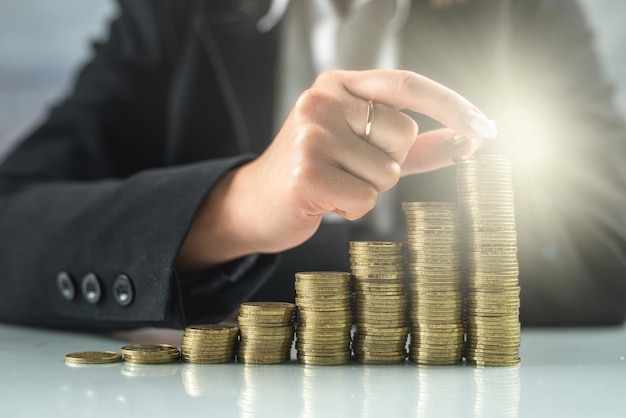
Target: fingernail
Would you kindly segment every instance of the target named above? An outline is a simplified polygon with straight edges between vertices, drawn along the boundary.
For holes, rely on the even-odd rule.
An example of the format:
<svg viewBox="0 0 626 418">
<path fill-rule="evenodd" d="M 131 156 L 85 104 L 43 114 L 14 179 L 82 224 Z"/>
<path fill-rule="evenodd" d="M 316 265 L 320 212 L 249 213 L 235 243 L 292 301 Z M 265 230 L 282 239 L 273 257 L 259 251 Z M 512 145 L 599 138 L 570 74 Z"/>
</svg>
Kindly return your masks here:
<svg viewBox="0 0 626 418">
<path fill-rule="evenodd" d="M 448 139 L 444 142 L 446 149 L 454 149 L 462 146 L 467 143 L 468 138 L 462 135 L 458 134 L 453 137 Z"/>
<path fill-rule="evenodd" d="M 495 138 L 498 132 L 493 120 L 489 120 L 482 115 L 478 113 L 472 112 L 469 125 L 472 130 L 473 130 L 484 138 Z"/>
</svg>

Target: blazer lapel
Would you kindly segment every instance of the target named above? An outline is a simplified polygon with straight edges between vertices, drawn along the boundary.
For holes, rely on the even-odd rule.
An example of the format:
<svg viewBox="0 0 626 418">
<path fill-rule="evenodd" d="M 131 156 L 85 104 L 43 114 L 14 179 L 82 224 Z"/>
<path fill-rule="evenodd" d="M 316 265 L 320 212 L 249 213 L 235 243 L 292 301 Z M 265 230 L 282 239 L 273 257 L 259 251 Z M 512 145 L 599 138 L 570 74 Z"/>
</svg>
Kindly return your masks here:
<svg viewBox="0 0 626 418">
<path fill-rule="evenodd" d="M 234 129 L 241 152 L 261 152 L 272 138 L 272 119 L 275 85 L 275 69 L 280 29 L 276 28 L 265 34 L 260 33 L 256 27 L 257 22 L 268 10 L 272 0 L 214 0 L 200 2 L 200 12 L 195 26 L 217 76 L 219 84 L 234 125 Z"/>
</svg>

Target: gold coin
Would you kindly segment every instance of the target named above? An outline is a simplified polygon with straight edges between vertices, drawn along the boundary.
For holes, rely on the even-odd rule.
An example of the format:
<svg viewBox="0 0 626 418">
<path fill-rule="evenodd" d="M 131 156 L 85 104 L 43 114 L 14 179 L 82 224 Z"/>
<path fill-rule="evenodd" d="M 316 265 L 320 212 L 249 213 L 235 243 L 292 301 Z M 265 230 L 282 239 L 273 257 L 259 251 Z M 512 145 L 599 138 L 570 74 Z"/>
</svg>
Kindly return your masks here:
<svg viewBox="0 0 626 418">
<path fill-rule="evenodd" d="M 324 319 L 333 320 L 346 320 L 352 318 L 352 310 L 350 307 L 347 309 L 332 311 L 323 312 L 317 311 L 308 311 L 300 310 L 298 317 L 299 322 L 306 320 Z"/>
<path fill-rule="evenodd" d="M 506 360 L 473 360 L 472 362 L 479 366 L 498 366 L 507 367 L 520 365 L 521 361 L 518 357 L 518 359 Z"/>
<path fill-rule="evenodd" d="M 320 277 L 313 279 L 296 278 L 294 282 L 296 285 L 305 287 L 309 286 L 314 287 L 324 287 L 345 286 L 349 285 L 351 278 L 350 274 L 347 278 L 341 277 Z"/>
<path fill-rule="evenodd" d="M 279 314 L 282 313 L 292 314 L 295 310 L 295 304 L 286 302 L 245 302 L 240 305 L 240 315 L 258 315 L 263 312 L 270 314 L 275 313 Z"/>
<path fill-rule="evenodd" d="M 327 278 L 335 280 L 349 280 L 350 276 L 349 272 L 324 271 L 308 271 L 306 272 L 299 272 L 295 273 L 295 278 L 298 279 L 315 281 L 323 278 Z"/>
<path fill-rule="evenodd" d="M 122 347 L 122 354 L 132 354 L 136 353 L 144 355 L 155 353 L 154 354 L 170 353 L 179 351 L 175 346 L 164 344 L 135 344 L 133 345 L 129 345 Z"/>
<path fill-rule="evenodd" d="M 297 336 L 296 343 L 303 343 L 321 345 L 340 345 L 349 344 L 351 340 L 351 336 L 339 335 L 325 335 L 321 336 L 314 333 L 310 334 Z"/>
<path fill-rule="evenodd" d="M 395 334 L 365 334 L 357 332 L 354 337 L 353 341 L 370 342 L 385 341 L 383 342 L 393 343 L 402 342 L 407 341 L 408 333 L 403 332 L 399 332 Z"/>
<path fill-rule="evenodd" d="M 236 345 L 238 340 L 234 339 L 229 341 L 214 341 L 210 340 L 202 341 L 190 341 L 185 339 L 182 344 L 181 351 L 186 350 L 192 349 L 197 350 L 216 350 L 227 349 Z"/>
<path fill-rule="evenodd" d="M 344 292 L 346 293 L 323 294 L 307 295 L 299 295 L 295 297 L 296 305 L 300 306 L 300 303 L 304 304 L 327 303 L 348 303 L 352 297 L 351 293 Z"/>
<path fill-rule="evenodd" d="M 108 351 L 88 351 L 84 352 L 78 352 L 70 353 L 65 355 L 65 359 L 66 363 L 77 364 L 106 364 L 113 363 L 117 362 L 121 360 L 121 354 L 116 352 Z"/>
<path fill-rule="evenodd" d="M 219 359 L 217 358 L 213 359 L 195 358 L 183 358 L 183 361 L 194 364 L 219 364 L 230 363 L 235 361 L 235 357 L 234 356 L 231 358 L 223 358 Z"/>
<path fill-rule="evenodd" d="M 390 341 L 380 340 L 356 340 L 352 342 L 352 347 L 355 352 L 366 352 L 373 353 L 377 352 L 389 354 L 394 353 L 398 354 L 399 353 L 406 351 L 407 341 L 406 339 L 402 340 Z"/>
<path fill-rule="evenodd" d="M 150 358 L 130 356 L 124 356 L 124 360 L 129 363 L 144 364 L 163 364 L 172 363 L 178 361 L 180 357 L 176 356 L 159 358 Z"/>
<path fill-rule="evenodd" d="M 236 326 L 225 325 L 217 324 L 199 324 L 187 326 L 184 333 L 192 333 L 196 332 L 204 334 L 208 332 L 217 334 L 222 333 L 229 335 L 236 334 L 240 329 Z"/>
<path fill-rule="evenodd" d="M 289 355 L 267 356 L 261 356 L 249 355 L 241 355 L 237 357 L 238 361 L 245 363 L 256 364 L 279 364 L 287 362 L 291 359 Z"/>
<path fill-rule="evenodd" d="M 357 354 L 356 352 L 354 357 L 357 362 L 364 364 L 381 365 L 396 364 L 404 362 L 406 358 L 406 355 L 386 356 L 376 356 L 366 355 L 361 353 Z"/>
<path fill-rule="evenodd" d="M 296 283 L 295 285 L 296 295 L 299 296 L 329 295 L 336 294 L 350 294 L 352 288 L 351 284 L 331 285 L 322 285 L 316 286 L 309 284 L 304 285 Z"/>
<path fill-rule="evenodd" d="M 350 354 L 341 354 L 333 356 L 323 356 L 307 355 L 298 353 L 297 358 L 298 362 L 305 364 L 325 366 L 340 365 L 350 362 L 351 358 Z"/>
<path fill-rule="evenodd" d="M 456 358 L 451 358 L 448 360 L 436 360 L 438 361 L 427 359 L 422 359 L 410 356 L 409 359 L 411 362 L 423 365 L 454 365 L 458 364 L 462 361 L 462 357 Z"/>
<path fill-rule="evenodd" d="M 459 330 L 453 330 L 434 332 L 418 332 L 414 331 L 411 333 L 411 337 L 415 342 L 424 341 L 454 341 L 463 340 L 465 334 L 463 329 Z"/>
<path fill-rule="evenodd" d="M 372 320 L 374 319 L 362 320 L 356 319 L 354 324 L 357 328 L 360 327 L 380 327 L 399 328 L 407 325 L 408 320 L 404 318 L 399 318 L 395 319 L 388 319 Z"/>
<path fill-rule="evenodd" d="M 296 348 L 300 350 L 321 350 L 325 349 L 327 350 L 344 349 L 348 349 L 350 345 L 350 340 L 348 339 L 333 341 L 320 341 L 313 339 L 312 341 L 306 340 L 300 340 L 296 341 Z"/>
<path fill-rule="evenodd" d="M 403 280 L 405 275 L 403 270 L 400 272 L 386 272 L 382 274 L 378 273 L 373 273 L 357 274 L 353 273 L 354 283 L 376 283 L 395 282 L 399 283 Z"/>
<path fill-rule="evenodd" d="M 398 334 L 396 335 L 404 334 L 408 334 L 410 328 L 405 326 L 403 327 L 393 328 L 377 327 L 365 326 L 358 329 L 357 331 L 359 334 L 374 335 L 391 335 Z"/>
<path fill-rule="evenodd" d="M 404 243 L 398 242 L 373 241 L 350 241 L 350 247 L 367 247 L 390 248 L 395 248 L 402 247 Z"/>
</svg>

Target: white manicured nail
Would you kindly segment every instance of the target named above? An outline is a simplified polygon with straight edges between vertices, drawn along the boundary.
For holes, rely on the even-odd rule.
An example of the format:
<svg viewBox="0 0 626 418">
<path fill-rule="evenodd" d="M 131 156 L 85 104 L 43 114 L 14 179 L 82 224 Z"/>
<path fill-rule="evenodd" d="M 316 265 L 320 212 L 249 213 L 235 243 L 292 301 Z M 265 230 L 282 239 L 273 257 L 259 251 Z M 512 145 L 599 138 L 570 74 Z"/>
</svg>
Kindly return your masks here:
<svg viewBox="0 0 626 418">
<path fill-rule="evenodd" d="M 478 113 L 472 112 L 470 122 L 469 124 L 471 129 L 472 129 L 479 134 L 484 138 L 495 138 L 498 132 L 494 120 L 489 120 L 482 115 Z"/>
</svg>

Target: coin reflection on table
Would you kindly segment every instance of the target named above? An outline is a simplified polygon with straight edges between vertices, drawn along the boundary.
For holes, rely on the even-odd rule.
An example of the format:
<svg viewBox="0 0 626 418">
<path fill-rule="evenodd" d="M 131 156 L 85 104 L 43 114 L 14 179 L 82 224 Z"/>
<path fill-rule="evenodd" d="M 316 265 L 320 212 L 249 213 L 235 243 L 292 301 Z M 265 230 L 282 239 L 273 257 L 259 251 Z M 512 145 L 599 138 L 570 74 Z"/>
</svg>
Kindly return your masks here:
<svg viewBox="0 0 626 418">
<path fill-rule="evenodd" d="M 133 378 L 155 378 L 175 375 L 178 371 L 180 367 L 180 363 L 158 364 L 159 365 L 151 364 L 124 362 L 121 368 L 121 374 L 126 377 Z"/>
<path fill-rule="evenodd" d="M 335 367 L 331 367 L 312 365 L 303 365 L 300 373 L 302 390 L 302 412 L 299 418 L 314 418 L 327 415 L 331 412 L 333 416 L 341 417 L 346 416 L 354 416 L 355 412 L 350 405 L 350 401 L 354 394 L 356 385 L 350 380 L 354 373 L 349 366 Z"/>
<path fill-rule="evenodd" d="M 520 365 L 510 367 L 496 368 L 476 367 L 474 370 L 476 389 L 476 394 L 474 412 L 474 416 L 479 417 L 499 417 L 514 418 L 519 416 L 519 411 L 521 396 L 521 382 L 519 374 Z"/>
<path fill-rule="evenodd" d="M 417 417 L 431 417 L 435 418 L 444 417 L 455 417 L 466 416 L 468 404 L 462 401 L 467 398 L 467 392 L 471 390 L 471 376 L 463 366 L 448 366 L 444 367 L 432 365 L 419 365 L 416 370 L 417 374 L 417 381 L 413 383 L 417 385 L 415 396 L 417 399 Z"/>
<path fill-rule="evenodd" d="M 237 395 L 241 384 L 242 367 L 231 364 L 212 364 L 208 365 L 204 364 L 184 363 L 181 367 L 181 378 L 184 390 L 189 396 L 196 397 L 233 397 Z"/>
<path fill-rule="evenodd" d="M 254 417 L 276 417 L 285 416 L 285 411 L 292 411 L 299 410 L 298 404 L 299 400 L 293 396 L 293 387 L 295 383 L 293 376 L 293 370 L 300 368 L 295 363 L 271 365 L 247 364 L 239 367 L 243 367 L 243 377 L 237 402 L 241 418 Z"/>
</svg>

